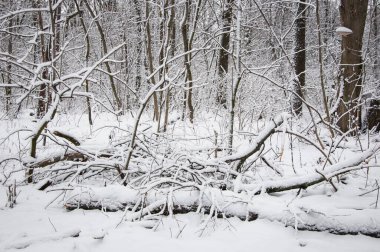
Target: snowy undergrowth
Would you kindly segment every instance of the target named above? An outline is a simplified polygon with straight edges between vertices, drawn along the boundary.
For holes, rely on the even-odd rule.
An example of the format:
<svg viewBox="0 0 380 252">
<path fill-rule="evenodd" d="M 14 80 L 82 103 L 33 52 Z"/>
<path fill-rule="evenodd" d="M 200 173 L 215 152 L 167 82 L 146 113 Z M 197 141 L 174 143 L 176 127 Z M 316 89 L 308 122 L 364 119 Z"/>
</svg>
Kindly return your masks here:
<svg viewBox="0 0 380 252">
<path fill-rule="evenodd" d="M 277 128 L 278 132 L 271 135 L 257 153 L 249 157 L 238 172 L 234 172 L 232 163 L 220 162 L 229 158 L 227 147 L 227 128 L 220 116 L 205 113 L 200 115 L 193 124 L 179 120 L 177 115 L 172 114 L 167 132 L 157 134 L 157 124 L 151 122 L 152 115 L 144 115 L 138 129 L 137 142 L 126 177 L 121 179 L 116 167 L 124 167 L 134 121 L 133 114 L 118 117 L 108 114 L 100 114 L 95 117 L 94 126 L 90 127 L 84 115 L 60 115 L 48 127 L 47 136 L 56 130 L 75 137 L 81 144 L 77 147 L 59 138 L 54 141 L 48 139 L 45 147 L 39 142 L 36 159 L 29 159 L 28 154 L 30 130 L 35 126 L 31 117 L 25 112 L 20 118 L 12 121 L 1 121 L 1 160 L 7 160 L 1 163 L 1 220 L 0 238 L 1 248 L 10 250 L 22 247 L 31 251 L 43 251 L 54 246 L 59 251 L 103 251 L 108 248 L 117 251 L 125 246 L 132 251 L 161 250 L 206 251 L 210 246 L 222 251 L 246 251 L 253 241 L 259 250 L 306 251 L 339 251 L 343 247 L 348 251 L 374 251 L 379 244 L 377 239 L 360 236 L 341 236 L 296 230 L 301 229 L 348 233 L 378 232 L 380 223 L 380 214 L 378 206 L 380 172 L 374 159 L 367 164 L 373 166 L 368 169 L 356 165 L 350 172 L 331 179 L 331 183 L 323 182 L 311 186 L 304 190 L 293 190 L 267 194 L 262 189 L 265 183 L 311 176 L 328 171 L 331 166 L 322 152 L 326 155 L 333 164 L 344 162 L 358 156 L 369 147 L 377 147 L 376 139 L 364 135 L 360 138 L 330 139 L 326 128 L 319 132 L 325 149 L 319 150 L 315 134 L 302 132 L 308 125 L 298 121 L 286 122 Z M 44 192 L 36 190 L 36 185 L 25 185 L 25 164 L 48 160 L 55 156 L 63 156 L 71 150 L 88 153 L 88 160 L 63 160 L 34 170 L 34 182 L 48 179 L 54 183 Z M 234 156 L 249 151 L 262 132 L 270 126 L 270 121 L 262 121 L 237 126 L 234 138 Z M 12 184 L 16 179 L 18 194 L 16 207 L 12 209 L 6 208 L 6 186 Z M 78 209 L 68 212 L 63 208 L 69 205 L 84 208 L 87 200 L 89 209 L 102 209 L 89 211 Z M 314 145 L 293 135 L 287 134 L 286 130 L 298 133 L 312 141 Z M 241 222 L 250 212 L 260 219 L 250 222 Z M 79 229 L 81 233 L 77 239 L 69 235 Z M 271 242 L 272 237 L 279 237 L 278 243 Z M 153 238 L 148 242 L 143 238 L 148 235 Z M 122 211 L 105 213 L 105 209 Z M 127 187 L 120 185 L 123 181 L 127 181 Z M 261 189 L 261 195 L 255 195 Z"/>
</svg>

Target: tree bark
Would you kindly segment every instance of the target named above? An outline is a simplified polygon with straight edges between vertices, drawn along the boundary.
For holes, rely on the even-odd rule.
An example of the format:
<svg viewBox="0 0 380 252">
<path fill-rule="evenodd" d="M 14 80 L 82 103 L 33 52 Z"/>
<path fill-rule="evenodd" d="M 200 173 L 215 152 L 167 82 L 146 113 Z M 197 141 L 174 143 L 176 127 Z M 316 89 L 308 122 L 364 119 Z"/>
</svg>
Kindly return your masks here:
<svg viewBox="0 0 380 252">
<path fill-rule="evenodd" d="M 353 129 L 360 129 L 361 125 L 360 97 L 363 83 L 363 67 L 364 63 L 362 59 L 362 41 L 366 20 L 368 4 L 368 0 L 341 0 L 339 9 L 340 11 L 341 25 L 352 30 L 352 34 L 346 36 L 342 36 L 342 42 L 341 67 L 340 65 L 343 84 L 343 90 L 337 112 L 338 119 L 337 124 L 343 133 Z M 357 134 L 357 130 L 352 133 Z"/>
<path fill-rule="evenodd" d="M 301 0 L 298 5 L 297 16 L 295 23 L 295 52 L 294 61 L 295 71 L 296 77 L 294 85 L 294 91 L 297 95 L 293 97 L 292 107 L 294 114 L 298 116 L 302 115 L 302 105 L 303 89 L 305 86 L 305 81 L 306 59 L 306 46 L 305 42 L 306 26 L 306 9 L 307 5 L 305 3 L 306 0 Z"/>
<path fill-rule="evenodd" d="M 48 103 L 47 105 L 48 88 L 46 84 L 41 84 L 41 85 L 38 92 L 39 96 L 37 108 L 37 118 L 41 118 L 45 115 L 47 108 Z M 41 52 L 41 58 L 40 62 L 47 62 L 48 60 L 48 48 L 46 48 L 45 43 L 45 38 L 44 33 L 41 33 L 39 37 L 40 42 L 38 46 Z M 35 23 L 36 21 L 36 25 L 42 32 L 43 30 L 43 19 L 41 11 L 39 11 L 34 18 Z M 42 79 L 46 81 L 48 81 L 48 73 L 47 69 L 43 69 L 42 72 Z M 40 8 L 41 6 L 40 0 L 36 0 L 38 1 L 33 1 L 34 8 Z"/>
<path fill-rule="evenodd" d="M 217 91 L 216 102 L 221 105 L 225 108 L 227 108 L 226 101 L 226 83 L 225 78 L 228 71 L 229 59 L 230 37 L 230 33 L 232 25 L 233 8 L 234 0 L 224 0 L 224 8 L 222 14 L 222 22 L 223 22 L 221 39 L 220 44 L 221 48 L 219 50 L 218 68 L 217 70 L 218 74 L 217 87 Z"/>
<path fill-rule="evenodd" d="M 10 87 L 6 87 L 5 90 L 5 100 L 6 98 L 5 105 L 5 111 L 8 113 L 10 113 L 11 105 L 11 99 L 12 91 Z M 7 78 L 6 78 L 8 83 L 11 84 L 12 84 L 12 80 L 11 75 L 12 67 L 11 63 L 8 62 L 6 66 L 7 74 L 6 73 Z M 9 55 L 12 55 L 13 51 L 13 43 L 12 36 L 9 36 L 8 39 L 8 46 L 7 50 Z M 11 32 L 13 31 L 13 19 L 10 19 L 9 22 L 8 31 Z M 12 5 L 12 0 L 11 3 Z"/>
<path fill-rule="evenodd" d="M 190 1 L 188 0 L 185 3 L 185 10 L 183 15 L 183 19 L 181 25 L 181 29 L 184 48 L 184 63 L 186 71 L 186 76 L 185 78 L 186 86 L 188 90 L 184 90 L 184 103 L 183 114 L 182 119 L 184 119 L 186 114 L 187 108 L 188 106 L 189 111 L 189 115 L 188 115 L 191 123 L 193 122 L 194 112 L 193 106 L 192 103 L 192 80 L 193 82 L 191 67 L 191 54 L 187 53 L 186 52 L 190 51 L 192 46 L 189 39 L 188 33 L 189 29 L 190 7 Z"/>
<path fill-rule="evenodd" d="M 378 6 L 379 4 L 377 0 L 373 0 L 373 10 L 372 27 L 374 46 L 374 68 L 373 70 L 375 81 L 379 82 L 380 78 L 379 77 L 380 73 L 379 58 L 379 52 L 380 48 L 378 40 L 379 33 L 378 28 L 378 23 L 379 17 Z M 380 84 L 377 85 L 375 92 L 375 96 L 369 102 L 369 106 L 367 116 L 367 129 L 370 130 L 374 129 L 376 133 L 380 131 Z"/>
</svg>

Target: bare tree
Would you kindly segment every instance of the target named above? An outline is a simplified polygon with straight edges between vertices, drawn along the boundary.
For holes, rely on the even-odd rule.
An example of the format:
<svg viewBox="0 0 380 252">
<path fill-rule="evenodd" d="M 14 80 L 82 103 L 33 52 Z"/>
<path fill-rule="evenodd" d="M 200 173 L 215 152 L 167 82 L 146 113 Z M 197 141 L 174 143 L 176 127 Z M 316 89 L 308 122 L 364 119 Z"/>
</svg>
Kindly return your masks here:
<svg viewBox="0 0 380 252">
<path fill-rule="evenodd" d="M 103 51 L 103 53 L 105 56 L 108 52 L 108 48 L 106 38 L 101 24 L 97 17 L 97 15 L 88 2 L 88 0 L 84 0 L 84 2 L 92 18 L 93 18 L 97 28 L 100 35 L 101 42 Z M 113 75 L 112 74 L 111 66 L 110 65 L 108 61 L 104 62 L 107 72 L 109 73 L 109 77 L 111 89 L 115 100 L 116 105 L 116 109 L 117 109 L 119 113 L 123 113 L 122 108 L 122 103 L 119 97 Z M 113 6 L 111 3 L 111 8 L 113 8 Z"/>
</svg>

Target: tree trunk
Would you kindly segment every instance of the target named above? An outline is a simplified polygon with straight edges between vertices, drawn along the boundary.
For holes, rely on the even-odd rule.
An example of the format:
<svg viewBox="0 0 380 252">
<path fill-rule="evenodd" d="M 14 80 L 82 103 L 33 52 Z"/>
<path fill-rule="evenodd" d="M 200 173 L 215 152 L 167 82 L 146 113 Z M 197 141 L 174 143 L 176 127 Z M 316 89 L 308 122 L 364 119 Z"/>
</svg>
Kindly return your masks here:
<svg viewBox="0 0 380 252">
<path fill-rule="evenodd" d="M 222 13 L 222 20 L 223 24 L 220 44 L 221 48 L 219 49 L 218 72 L 217 93 L 216 102 L 226 108 L 227 108 L 226 101 L 226 84 L 225 77 L 228 72 L 229 58 L 230 34 L 232 23 L 232 11 L 234 0 L 224 0 L 224 9 Z"/>
<path fill-rule="evenodd" d="M 187 89 L 189 90 L 184 90 L 184 108 L 182 119 L 185 119 L 186 112 L 188 106 L 189 110 L 189 118 L 192 123 L 193 121 L 193 117 L 192 96 L 191 98 L 192 93 L 191 89 L 193 78 L 192 79 L 191 64 L 191 55 L 185 52 L 191 51 L 191 47 L 188 35 L 189 27 L 190 9 L 189 11 L 190 6 L 190 2 L 191 1 L 187 0 L 185 4 L 185 9 L 183 19 L 181 24 L 181 28 L 184 48 L 184 63 L 186 71 L 186 75 L 185 80 Z"/>
<path fill-rule="evenodd" d="M 141 7 L 138 0 L 134 0 L 133 2 L 135 11 L 136 13 L 136 29 L 138 36 L 138 42 L 142 45 L 143 41 L 144 34 L 142 30 L 142 18 Z M 135 85 L 135 89 L 138 95 L 141 87 L 141 62 L 142 46 L 138 46 L 137 48 L 136 63 L 136 70 Z"/>
<path fill-rule="evenodd" d="M 5 111 L 8 113 L 10 113 L 11 105 L 11 99 L 12 91 L 10 87 L 6 87 L 5 90 L 5 100 L 6 98 L 5 105 Z M 8 84 L 12 84 L 11 74 L 12 68 L 12 67 L 11 63 L 8 62 L 6 67 L 7 71 L 6 77 Z M 9 55 L 12 55 L 13 51 L 13 43 L 12 36 L 9 36 L 8 39 L 8 46 L 7 50 Z M 13 23 L 13 19 L 10 19 L 9 22 L 8 32 L 12 33 L 13 27 L 12 29 Z"/>
<path fill-rule="evenodd" d="M 380 84 L 377 84 L 375 95 L 370 101 L 367 116 L 367 126 L 368 130 L 375 129 L 376 133 L 380 131 L 380 97 L 379 99 L 380 93 Z M 378 56 L 380 48 L 379 49 L 378 34 L 378 22 L 379 18 L 378 5 L 377 0 L 373 0 L 373 11 L 372 26 L 373 32 L 374 50 L 374 68 L 373 70 L 375 81 L 379 82 L 380 69 L 379 64 L 379 60 Z"/>
<path fill-rule="evenodd" d="M 40 87 L 38 92 L 39 94 L 37 109 L 37 118 L 41 118 L 45 115 L 47 107 L 47 104 L 48 88 L 46 84 L 42 84 Z M 45 45 L 45 37 L 43 33 L 41 33 L 39 37 L 40 42 L 38 46 L 41 52 L 41 62 L 47 62 L 48 60 L 48 49 Z M 43 19 L 41 11 L 40 10 L 34 18 L 34 20 L 41 31 L 43 31 Z M 48 72 L 46 68 L 42 70 L 42 79 L 46 81 L 48 81 Z M 35 8 L 40 8 L 41 2 L 38 0 L 35 2 L 33 2 Z"/>
<path fill-rule="evenodd" d="M 150 19 L 149 15 L 150 15 L 149 1 L 147 0 L 145 2 L 145 15 L 146 22 L 145 20 L 146 34 L 146 57 L 149 73 L 151 75 L 154 71 L 153 63 L 152 44 L 152 39 L 150 27 Z M 153 119 L 156 121 L 160 120 L 159 119 L 159 109 L 158 98 L 156 93 L 154 93 L 153 96 L 154 110 L 154 114 Z M 148 81 L 153 84 L 154 87 L 156 84 L 154 76 L 152 76 Z"/>
<path fill-rule="evenodd" d="M 320 20 L 319 7 L 319 0 L 317 0 L 316 3 L 316 15 L 318 32 L 318 52 L 319 70 L 320 78 L 321 90 L 323 101 L 324 108 L 326 116 L 327 121 L 330 125 L 331 123 L 331 119 L 329 110 L 328 99 L 326 93 L 325 83 L 324 78 L 325 78 L 323 69 L 324 65 L 323 57 L 322 42 L 321 24 Z M 334 133 L 331 127 L 329 127 L 330 133 L 333 138 L 334 134 Z"/>
<path fill-rule="evenodd" d="M 306 59 L 305 43 L 306 23 L 306 9 L 307 5 L 305 4 L 305 0 L 301 0 L 298 5 L 297 16 L 295 23 L 295 54 L 294 58 L 295 70 L 296 77 L 294 85 L 294 91 L 297 95 L 293 97 L 292 108 L 294 113 L 298 116 L 302 115 L 302 105 L 303 89 L 305 86 L 305 81 Z"/>
<path fill-rule="evenodd" d="M 96 13 L 91 7 L 87 0 L 84 1 L 84 2 L 91 16 L 94 20 L 96 26 L 100 35 L 101 42 L 102 44 L 103 53 L 105 56 L 108 52 L 108 49 L 105 35 L 102 27 L 99 21 Z M 123 114 L 122 107 L 122 103 L 119 97 L 115 83 L 114 78 L 112 74 L 111 67 L 109 63 L 110 62 L 105 61 L 104 63 L 106 67 L 107 72 L 110 73 L 109 76 L 110 84 L 111 88 L 115 101 L 118 112 L 119 113 Z"/>
<path fill-rule="evenodd" d="M 368 0 L 341 0 L 339 10 L 340 8 L 341 25 L 352 30 L 353 33 L 346 36 L 342 36 L 341 72 L 343 80 L 343 90 L 337 112 L 338 118 L 337 124 L 343 132 L 347 132 L 353 129 L 358 129 L 361 127 L 360 98 L 363 80 L 363 72 L 362 47 L 362 41 L 366 20 L 368 4 Z M 352 134 L 356 134 L 355 130 Z"/>
</svg>

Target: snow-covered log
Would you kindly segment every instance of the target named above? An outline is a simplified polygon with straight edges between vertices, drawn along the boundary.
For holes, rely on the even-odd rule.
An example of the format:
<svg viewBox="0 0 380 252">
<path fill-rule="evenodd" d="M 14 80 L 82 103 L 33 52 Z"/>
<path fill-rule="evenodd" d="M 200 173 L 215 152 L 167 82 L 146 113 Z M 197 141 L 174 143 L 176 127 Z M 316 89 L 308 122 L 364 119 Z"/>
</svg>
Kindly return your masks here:
<svg viewBox="0 0 380 252">
<path fill-rule="evenodd" d="M 65 205 L 66 209 L 71 210 L 79 208 L 84 209 L 101 209 L 107 211 L 114 211 L 127 209 L 129 211 L 126 217 L 127 220 L 136 220 L 148 214 L 161 213 L 166 215 L 171 214 L 194 212 L 199 212 L 215 214 L 219 217 L 237 217 L 242 220 L 247 220 L 251 221 L 257 218 L 256 213 L 249 210 L 249 203 L 237 194 L 230 191 L 223 191 L 213 188 L 204 188 L 200 190 L 196 189 L 182 188 L 179 189 L 165 188 L 158 190 L 152 190 L 141 194 L 138 190 L 118 185 L 112 185 L 105 187 L 90 187 L 86 189 L 77 188 L 70 192 L 71 197 L 66 201 Z"/>
<path fill-rule="evenodd" d="M 323 232 L 327 232 L 340 235 L 356 235 L 360 234 L 378 238 L 380 238 L 380 217 L 378 209 L 357 209 L 341 208 L 327 204 L 325 204 L 318 206 L 301 203 L 293 203 L 291 204 L 283 202 L 275 197 L 264 197 L 256 196 L 251 203 L 252 207 L 251 211 L 257 212 L 259 219 L 265 219 L 282 223 L 286 226 L 290 226 L 298 230 L 303 230 Z"/>
<path fill-rule="evenodd" d="M 54 154 L 48 157 L 40 159 L 34 160 L 32 162 L 28 162 L 24 163 L 25 166 L 29 168 L 40 168 L 55 164 L 56 163 L 63 161 L 83 161 L 83 162 L 88 160 L 88 157 L 82 153 L 74 151 L 65 151 L 67 152 Z"/>
<path fill-rule="evenodd" d="M 334 207 L 322 208 L 313 208 L 300 204 L 285 204 L 280 198 L 255 196 L 252 200 L 247 194 L 208 188 L 201 190 L 183 188 L 176 190 L 168 188 L 160 190 L 154 190 L 141 194 L 138 190 L 118 185 L 103 187 L 89 187 L 84 189 L 76 188 L 70 193 L 71 197 L 65 202 L 65 207 L 70 210 L 79 209 L 100 209 L 109 211 L 126 210 L 125 220 L 130 221 L 138 220 L 149 214 L 161 214 L 166 215 L 193 212 L 211 213 L 219 217 L 237 217 L 243 220 L 265 219 L 279 222 L 299 230 L 322 231 L 340 235 L 349 234 L 353 235 L 361 234 L 380 238 L 380 218 L 373 218 L 379 210 L 375 209 L 343 209 Z"/>
<path fill-rule="evenodd" d="M 251 191 L 255 193 L 259 193 L 263 191 L 269 193 L 285 191 L 295 189 L 305 189 L 310 186 L 320 183 L 340 174 L 346 173 L 355 169 L 360 169 L 359 165 L 369 159 L 380 149 L 380 145 L 375 145 L 370 148 L 362 153 L 358 154 L 351 158 L 346 160 L 327 167 L 322 171 L 315 172 L 314 174 L 297 176 L 296 177 L 286 178 L 281 179 L 272 181 L 266 181 L 259 184 L 246 184 L 241 185 L 240 189 Z"/>
</svg>

